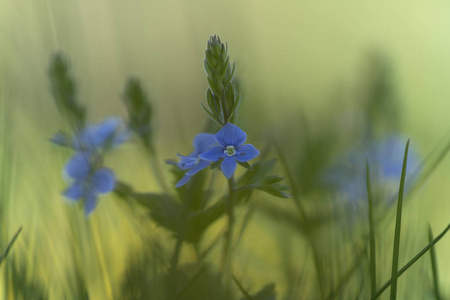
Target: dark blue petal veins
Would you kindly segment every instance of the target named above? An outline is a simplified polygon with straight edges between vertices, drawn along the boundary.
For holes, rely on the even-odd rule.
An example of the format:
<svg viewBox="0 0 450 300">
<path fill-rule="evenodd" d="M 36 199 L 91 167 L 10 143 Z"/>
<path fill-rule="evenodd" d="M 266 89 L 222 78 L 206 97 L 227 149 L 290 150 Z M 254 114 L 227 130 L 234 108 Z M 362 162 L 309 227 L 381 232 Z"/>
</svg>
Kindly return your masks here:
<svg viewBox="0 0 450 300">
<path fill-rule="evenodd" d="M 242 162 L 246 162 L 258 156 L 259 154 L 259 152 L 253 145 L 249 144 L 248 144 L 240 146 L 236 151 L 236 155 L 234 157 L 237 161 Z"/>
<path fill-rule="evenodd" d="M 219 144 L 224 148 L 228 146 L 233 146 L 236 148 L 244 144 L 247 138 L 246 133 L 236 125 L 229 123 L 227 123 L 215 136 L 216 139 Z"/>
</svg>

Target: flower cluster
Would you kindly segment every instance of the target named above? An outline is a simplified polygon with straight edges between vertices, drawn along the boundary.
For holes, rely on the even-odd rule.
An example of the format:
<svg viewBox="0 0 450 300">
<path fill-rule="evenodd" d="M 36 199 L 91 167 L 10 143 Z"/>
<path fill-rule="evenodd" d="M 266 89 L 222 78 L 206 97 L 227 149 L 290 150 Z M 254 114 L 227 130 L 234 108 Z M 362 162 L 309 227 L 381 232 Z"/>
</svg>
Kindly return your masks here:
<svg viewBox="0 0 450 300">
<path fill-rule="evenodd" d="M 233 175 L 236 169 L 238 162 L 244 163 L 254 158 L 259 155 L 259 151 L 251 144 L 245 144 L 247 137 L 246 133 L 236 125 L 228 123 L 216 134 L 200 133 L 193 139 L 194 151 L 190 154 L 186 156 L 179 155 L 180 161 L 177 165 L 182 169 L 187 171 L 182 179 L 176 185 L 177 188 L 187 183 L 192 175 L 207 167 L 213 162 L 217 162 L 221 160 L 221 169 L 226 178 L 230 179 Z"/>
<path fill-rule="evenodd" d="M 52 139 L 54 143 L 74 149 L 76 152 L 69 160 L 65 166 L 64 173 L 70 177 L 71 185 L 62 194 L 70 200 L 77 201 L 84 200 L 84 212 L 86 216 L 90 215 L 98 204 L 98 195 L 111 192 L 114 188 L 115 184 L 115 176 L 111 169 L 102 167 L 102 162 L 104 154 L 110 149 L 126 141 L 129 135 L 128 131 L 122 129 L 122 121 L 117 118 L 111 117 L 98 124 L 94 125 L 88 125 L 80 132 L 71 139 L 61 133 L 56 134 Z"/>
</svg>

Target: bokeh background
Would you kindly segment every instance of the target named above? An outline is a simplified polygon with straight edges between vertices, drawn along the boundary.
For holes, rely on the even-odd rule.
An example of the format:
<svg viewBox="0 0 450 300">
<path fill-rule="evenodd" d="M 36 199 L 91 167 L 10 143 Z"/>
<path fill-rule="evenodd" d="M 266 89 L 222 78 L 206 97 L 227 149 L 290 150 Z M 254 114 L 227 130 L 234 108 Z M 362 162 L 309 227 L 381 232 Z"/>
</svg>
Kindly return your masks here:
<svg viewBox="0 0 450 300">
<path fill-rule="evenodd" d="M 14 278 L 30 290 L 45 290 L 51 299 L 78 298 L 75 288 L 80 277 L 85 278 L 91 299 L 116 299 L 128 257 L 133 253 L 142 253 L 142 239 L 170 240 L 169 234 L 148 220 L 135 219 L 128 206 L 113 195 L 103 197 L 95 212 L 87 221 L 78 207 L 70 206 L 59 194 L 66 187 L 60 171 L 70 154 L 52 145 L 48 139 L 64 125 L 51 97 L 47 72 L 51 54 L 62 50 L 70 60 L 72 74 L 77 80 L 80 100 L 89 108 L 88 119 L 95 123 L 110 115 L 127 116 L 121 99 L 126 81 L 131 75 L 140 78 L 153 104 L 155 135 L 163 169 L 171 180 L 163 159 L 174 158 L 176 153 L 189 153 L 193 136 L 201 130 L 207 118 L 199 106 L 205 97 L 207 82 L 203 65 L 204 53 L 209 36 L 215 34 L 228 43 L 231 60 L 237 63 L 236 75 L 244 98 L 238 122 L 247 132 L 251 143 L 263 150 L 275 137 L 292 163 L 301 159 L 296 155 L 304 150 L 304 128 L 313 136 L 325 132 L 339 138 L 333 145 L 337 154 L 360 137 L 360 127 L 367 119 L 367 84 L 380 67 L 389 86 L 389 99 L 380 105 L 372 130 L 386 133 L 391 129 L 410 139 L 412 146 L 423 158 L 449 141 L 448 119 L 450 108 L 450 46 L 448 34 L 450 27 L 450 5 L 444 1 L 348 1 L 344 3 L 332 1 L 142 1 L 54 1 L 50 0 L 24 1 L 0 0 L 0 87 L 1 159 L 0 219 L 2 248 L 21 225 L 23 230 L 9 258 L 11 266 L 2 266 L 1 278 Z M 301 240 L 262 212 L 254 217 L 236 260 L 241 263 L 247 286 L 256 291 L 263 283 L 276 282 L 279 296 L 286 294 L 287 287 L 281 267 L 288 252 L 300 269 L 309 258 Z M 426 231 L 429 222 L 436 235 L 448 224 L 450 213 L 449 159 L 444 159 L 405 207 L 404 215 L 405 240 L 401 260 L 404 264 L 427 243 Z M 159 187 L 145 161 L 145 153 L 130 143 L 114 152 L 107 161 L 121 180 L 131 183 L 139 191 L 158 191 Z M 436 247 L 443 294 L 449 295 L 450 240 L 447 236 Z M 400 281 L 399 291 L 423 289 L 421 274 L 429 271 L 428 257 Z M 1 297 L 12 299 L 11 280 L 0 280 Z M 271 204 L 288 205 L 285 201 L 264 196 Z M 296 245 L 288 251 L 279 245 L 284 241 Z M 383 281 L 389 278 L 390 263 L 386 262 Z M 392 221 L 386 235 L 386 241 L 393 238 Z M 186 250 L 184 261 L 193 259 Z"/>
</svg>

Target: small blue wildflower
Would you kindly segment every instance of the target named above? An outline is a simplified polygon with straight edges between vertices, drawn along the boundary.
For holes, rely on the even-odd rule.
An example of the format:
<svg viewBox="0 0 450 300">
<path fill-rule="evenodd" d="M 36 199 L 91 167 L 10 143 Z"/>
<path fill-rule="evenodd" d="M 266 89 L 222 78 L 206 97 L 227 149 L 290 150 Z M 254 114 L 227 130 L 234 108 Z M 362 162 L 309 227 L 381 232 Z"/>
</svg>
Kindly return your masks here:
<svg viewBox="0 0 450 300">
<path fill-rule="evenodd" d="M 78 151 L 85 151 L 96 152 L 100 150 L 104 150 L 110 147 L 117 146 L 125 142 L 129 137 L 129 130 L 123 130 L 123 124 L 122 120 L 116 117 L 109 117 L 100 123 L 93 125 L 88 125 L 80 132 L 71 139 L 68 136 L 61 132 L 54 135 L 51 140 L 54 143 L 63 146 L 70 147 Z"/>
<path fill-rule="evenodd" d="M 176 188 L 180 187 L 187 183 L 190 179 L 192 175 L 209 166 L 212 162 L 201 159 L 199 155 L 206 151 L 210 146 L 216 143 L 216 141 L 213 134 L 201 133 L 196 135 L 193 142 L 194 150 L 193 152 L 186 156 L 178 155 L 180 158 L 180 162 L 176 165 L 184 170 L 188 170 L 181 180 L 176 184 Z"/>
<path fill-rule="evenodd" d="M 98 201 L 98 194 L 110 193 L 114 189 L 115 183 L 115 177 L 112 171 L 108 168 L 95 168 L 95 159 L 89 152 L 82 152 L 80 153 L 76 153 L 68 162 L 65 167 L 65 172 L 70 176 L 73 181 L 72 185 L 63 192 L 63 195 L 72 200 L 77 201 L 84 198 L 84 212 L 86 216 L 89 216 L 93 211 L 97 205 Z"/>
<path fill-rule="evenodd" d="M 223 159 L 221 165 L 221 169 L 226 178 L 230 179 L 233 175 L 237 166 L 237 162 L 246 162 L 254 158 L 259 155 L 259 151 L 251 144 L 242 145 L 246 142 L 247 137 L 245 132 L 237 126 L 228 122 L 214 137 L 219 145 L 214 145 L 204 153 L 200 155 L 200 159 L 213 162 Z"/>
<path fill-rule="evenodd" d="M 379 141 L 371 142 L 368 147 L 358 148 L 352 150 L 341 158 L 339 162 L 331 166 L 324 177 L 325 183 L 330 184 L 335 187 L 340 194 L 345 196 L 355 204 L 361 200 L 367 201 L 367 191 L 365 173 L 366 173 L 366 159 L 369 163 L 372 187 L 375 191 L 382 192 L 388 200 L 386 204 L 391 204 L 397 192 L 402 170 L 405 147 L 407 139 L 397 135 L 390 135 Z M 414 180 L 420 170 L 420 157 L 413 147 L 409 147 L 407 166 L 406 174 L 407 184 Z"/>
</svg>

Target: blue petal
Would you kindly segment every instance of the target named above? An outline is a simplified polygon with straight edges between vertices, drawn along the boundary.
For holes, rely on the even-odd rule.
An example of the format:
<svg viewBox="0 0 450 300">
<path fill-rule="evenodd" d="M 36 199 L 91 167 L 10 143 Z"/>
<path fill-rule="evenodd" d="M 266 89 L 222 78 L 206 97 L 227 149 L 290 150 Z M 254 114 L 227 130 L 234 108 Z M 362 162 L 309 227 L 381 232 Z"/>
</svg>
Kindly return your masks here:
<svg viewBox="0 0 450 300">
<path fill-rule="evenodd" d="M 204 152 L 211 146 L 217 142 L 213 134 L 205 133 L 201 133 L 196 135 L 193 142 L 194 150 L 193 154 L 197 156 L 198 155 Z"/>
<path fill-rule="evenodd" d="M 90 149 L 100 148 L 105 146 L 107 142 L 111 140 L 121 124 L 121 120 L 119 118 L 112 117 L 105 119 L 102 123 L 95 125 L 88 125 L 79 137 L 81 144 Z"/>
<path fill-rule="evenodd" d="M 74 183 L 62 193 L 64 196 L 72 200 L 78 201 L 83 195 L 83 183 L 82 181 L 78 181 Z"/>
<path fill-rule="evenodd" d="M 237 163 L 234 157 L 225 157 L 221 165 L 221 169 L 226 178 L 229 179 L 232 177 L 236 169 L 237 165 Z"/>
<path fill-rule="evenodd" d="M 184 175 L 181 179 L 175 186 L 176 188 L 180 187 L 184 185 L 190 180 L 191 176 L 187 175 Z"/>
<path fill-rule="evenodd" d="M 115 183 L 115 177 L 113 173 L 110 169 L 106 168 L 102 168 L 97 171 L 94 174 L 92 179 L 92 183 L 98 193 L 106 193 L 110 192 L 114 189 Z"/>
<path fill-rule="evenodd" d="M 196 157 L 179 155 L 179 154 L 177 155 L 180 159 L 179 163 L 176 165 L 180 166 L 178 167 L 185 170 L 193 168 L 196 164 L 198 160 L 198 158 Z"/>
<path fill-rule="evenodd" d="M 89 174 L 90 170 L 89 155 L 86 153 L 77 153 L 69 160 L 65 167 L 65 170 L 68 175 L 73 178 L 77 180 L 83 179 L 85 177 Z"/>
<path fill-rule="evenodd" d="M 94 189 L 92 189 L 85 195 L 84 210 L 85 216 L 89 216 L 94 210 L 96 207 L 98 203 L 98 195 Z"/>
<path fill-rule="evenodd" d="M 193 175 L 207 167 L 212 163 L 210 161 L 200 160 L 199 163 L 186 173 L 186 175 Z"/>
<path fill-rule="evenodd" d="M 235 156 L 234 157 L 237 161 L 242 162 L 246 162 L 254 158 L 259 155 L 259 151 L 252 145 L 251 144 L 247 144 L 239 147 L 236 151 L 237 152 Z"/>
<path fill-rule="evenodd" d="M 245 143 L 247 137 L 245 132 L 235 125 L 230 123 L 227 123 L 215 136 L 216 139 L 219 144 L 224 148 L 225 148 L 232 145 L 236 148 L 240 146 Z"/>
<path fill-rule="evenodd" d="M 200 154 L 199 158 L 208 161 L 217 161 L 225 156 L 224 152 L 224 148 L 218 145 L 214 145 L 205 152 L 201 154 Z"/>
</svg>

